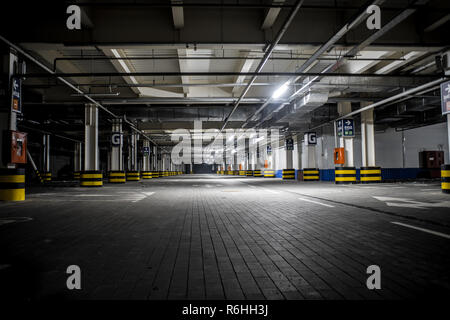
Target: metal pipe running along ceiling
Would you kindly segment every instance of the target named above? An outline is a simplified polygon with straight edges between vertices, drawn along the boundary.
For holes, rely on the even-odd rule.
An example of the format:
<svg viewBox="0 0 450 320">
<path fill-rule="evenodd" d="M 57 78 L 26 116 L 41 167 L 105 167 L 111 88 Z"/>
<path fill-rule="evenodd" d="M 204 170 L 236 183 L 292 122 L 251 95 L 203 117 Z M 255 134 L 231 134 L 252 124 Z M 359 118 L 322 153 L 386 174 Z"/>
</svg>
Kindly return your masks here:
<svg viewBox="0 0 450 320">
<path fill-rule="evenodd" d="M 60 81 L 59 77 L 68 77 L 72 78 L 83 77 L 124 77 L 128 76 L 153 77 L 169 77 L 192 76 L 209 76 L 213 77 L 222 76 L 252 76 L 252 79 L 247 83 L 247 87 L 251 87 L 257 76 L 264 76 L 268 77 L 273 76 L 293 76 L 298 77 L 302 76 L 339 77 L 355 77 L 359 78 L 363 77 L 382 78 L 421 78 L 438 77 L 433 74 L 387 74 L 367 73 L 357 74 L 353 73 L 313 72 L 259 72 L 254 72 L 129 72 L 99 72 L 77 73 L 54 73 L 50 74 L 42 73 L 33 73 L 27 74 L 27 78 L 48 78 L 57 77 Z"/>
<path fill-rule="evenodd" d="M 295 71 L 300 72 L 306 71 L 305 70 L 314 64 L 323 53 L 331 49 L 333 45 L 349 31 L 354 27 L 359 25 L 368 15 L 365 8 L 368 6 L 362 6 L 362 9 L 356 14 L 357 15 L 349 20 L 351 21 L 347 23 L 338 31 L 325 43 L 315 51 L 313 55 L 303 64 Z M 247 125 L 249 121 L 257 115 L 272 101 L 272 97 L 269 97 L 253 115 L 248 118 L 243 127 Z M 380 5 L 386 0 L 376 0 L 369 4 L 372 5 Z M 297 81 L 298 76 L 294 76 L 284 83 L 289 83 Z"/>
<path fill-rule="evenodd" d="M 2 36 L 0 34 L 0 40 L 4 42 L 8 47 L 12 48 L 37 65 L 52 75 L 55 75 L 56 73 L 38 60 L 24 50 L 20 47 L 14 44 Z M 78 88 L 62 77 L 64 75 L 58 75 L 57 79 L 81 95 L 89 101 L 116 119 L 120 117 L 115 114 L 102 105 L 87 94 Z M 131 129 L 137 132 L 151 142 L 157 145 L 157 143 L 150 138 L 142 131 L 135 127 L 135 125 L 126 119 L 122 120 L 129 125 Z M 28 73 L 26 76 L 28 77 Z"/>
</svg>

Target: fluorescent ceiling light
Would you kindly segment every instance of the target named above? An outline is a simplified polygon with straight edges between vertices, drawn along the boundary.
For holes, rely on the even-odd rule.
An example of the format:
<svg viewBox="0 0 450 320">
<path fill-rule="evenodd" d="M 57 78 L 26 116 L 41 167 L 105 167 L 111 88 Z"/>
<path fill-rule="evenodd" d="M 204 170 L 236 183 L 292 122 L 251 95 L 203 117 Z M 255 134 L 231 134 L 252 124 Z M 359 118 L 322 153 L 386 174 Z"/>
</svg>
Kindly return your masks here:
<svg viewBox="0 0 450 320">
<path fill-rule="evenodd" d="M 287 90 L 289 86 L 289 82 L 290 81 L 286 82 L 276 90 L 275 91 L 272 96 L 272 98 L 276 99 L 283 95 Z"/>
</svg>

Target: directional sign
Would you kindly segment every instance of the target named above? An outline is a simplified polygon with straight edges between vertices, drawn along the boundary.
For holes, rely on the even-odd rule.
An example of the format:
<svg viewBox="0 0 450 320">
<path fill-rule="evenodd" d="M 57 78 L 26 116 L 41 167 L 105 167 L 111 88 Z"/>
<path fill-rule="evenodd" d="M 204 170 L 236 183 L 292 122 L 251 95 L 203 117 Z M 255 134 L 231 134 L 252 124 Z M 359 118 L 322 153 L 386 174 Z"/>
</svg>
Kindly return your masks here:
<svg viewBox="0 0 450 320">
<path fill-rule="evenodd" d="M 269 156 L 272 152 L 272 150 L 271 146 L 268 145 L 267 148 L 267 153 Z"/>
<path fill-rule="evenodd" d="M 294 150 L 294 142 L 292 138 L 289 138 L 285 140 L 285 144 L 286 150 Z"/>
<path fill-rule="evenodd" d="M 441 84 L 441 99 L 442 115 L 449 114 L 450 112 L 450 81 L 448 81 L 446 82 Z"/>
<path fill-rule="evenodd" d="M 317 143 L 317 137 L 316 132 L 307 132 L 306 134 L 305 132 L 304 140 L 306 145 L 316 145 Z"/>
<path fill-rule="evenodd" d="M 120 132 L 113 132 L 111 138 L 111 142 L 113 146 L 120 146 L 122 143 L 123 136 L 122 135 Z"/>
<path fill-rule="evenodd" d="M 22 112 L 21 95 L 21 80 L 18 78 L 12 78 L 11 89 L 11 109 L 13 112 L 20 113 Z"/>
<path fill-rule="evenodd" d="M 337 135 L 340 137 L 353 137 L 355 136 L 354 125 L 354 120 L 352 119 L 342 119 L 337 121 Z"/>
<path fill-rule="evenodd" d="M 150 153 L 150 148 L 148 146 L 144 146 L 142 149 L 142 152 L 144 156 L 148 156 Z"/>
</svg>

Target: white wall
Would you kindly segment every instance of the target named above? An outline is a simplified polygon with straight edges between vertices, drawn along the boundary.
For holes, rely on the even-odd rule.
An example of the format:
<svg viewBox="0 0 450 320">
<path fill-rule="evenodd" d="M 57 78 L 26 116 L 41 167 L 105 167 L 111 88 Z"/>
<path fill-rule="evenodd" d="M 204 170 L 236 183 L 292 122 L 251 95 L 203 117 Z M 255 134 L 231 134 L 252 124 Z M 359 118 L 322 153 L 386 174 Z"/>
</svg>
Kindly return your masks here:
<svg viewBox="0 0 450 320">
<path fill-rule="evenodd" d="M 415 168 L 419 167 L 419 152 L 427 150 L 443 150 L 445 157 L 445 163 L 449 163 L 448 139 L 446 122 L 438 124 L 404 131 L 405 143 L 405 168 Z M 403 168 L 402 143 L 402 132 L 397 132 L 393 129 L 390 129 L 385 132 L 379 133 L 375 133 L 376 165 L 385 168 Z M 334 138 L 332 135 L 326 135 L 319 138 L 316 148 L 316 154 L 318 161 L 319 168 L 324 169 L 329 169 L 334 168 L 333 158 Z M 361 138 L 358 134 L 354 139 L 354 161 L 355 167 L 361 167 Z"/>
</svg>

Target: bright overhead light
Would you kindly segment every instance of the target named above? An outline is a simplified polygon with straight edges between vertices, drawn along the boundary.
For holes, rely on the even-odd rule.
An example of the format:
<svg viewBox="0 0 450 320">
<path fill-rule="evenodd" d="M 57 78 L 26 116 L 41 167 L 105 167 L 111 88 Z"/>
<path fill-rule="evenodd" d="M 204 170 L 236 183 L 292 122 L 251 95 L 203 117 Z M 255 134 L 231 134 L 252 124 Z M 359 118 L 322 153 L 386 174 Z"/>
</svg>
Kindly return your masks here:
<svg viewBox="0 0 450 320">
<path fill-rule="evenodd" d="M 289 85 L 289 82 L 286 82 L 276 90 L 275 91 L 272 96 L 272 98 L 276 99 L 283 95 L 287 90 Z"/>
</svg>

